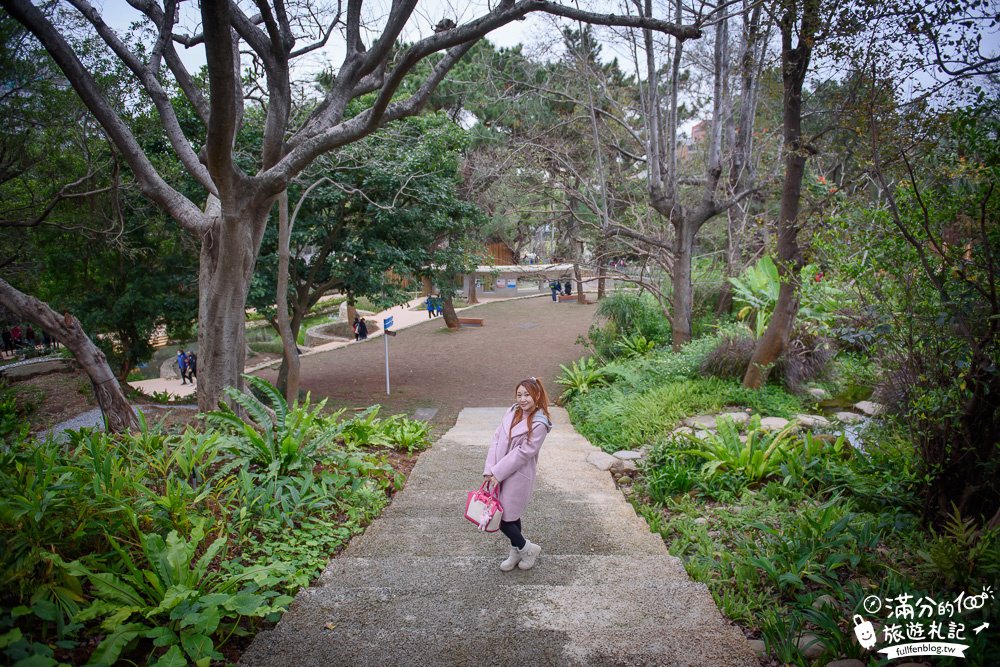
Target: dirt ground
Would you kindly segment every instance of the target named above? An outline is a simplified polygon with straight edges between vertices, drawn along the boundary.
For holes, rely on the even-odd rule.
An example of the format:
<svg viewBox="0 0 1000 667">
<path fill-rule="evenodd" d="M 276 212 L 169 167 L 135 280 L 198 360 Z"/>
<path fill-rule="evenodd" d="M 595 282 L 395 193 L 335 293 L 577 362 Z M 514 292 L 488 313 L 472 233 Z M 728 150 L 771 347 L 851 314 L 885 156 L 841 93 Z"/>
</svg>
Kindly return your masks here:
<svg viewBox="0 0 1000 667">
<path fill-rule="evenodd" d="M 553 402 L 562 390 L 553 380 L 561 373 L 559 364 L 569 364 L 584 354 L 584 349 L 575 343 L 579 335 L 585 334 L 594 317 L 595 304 L 555 303 L 547 296 L 482 305 L 461 315 L 486 318 L 484 327 L 464 327 L 458 331 L 449 331 L 440 317 L 401 331 L 389 341 L 391 395 L 386 397 L 384 342 L 379 338 L 303 359 L 301 388 L 316 397 L 329 397 L 328 406 L 352 410 L 380 402 L 385 414 L 401 412 L 412 414 L 418 408 L 435 408 L 439 410 L 431 422 L 437 434 L 452 426 L 463 407 L 501 406 L 512 403 L 516 382 L 532 375 L 542 380 Z M 263 371 L 259 374 L 274 382 L 277 370 Z"/>
<path fill-rule="evenodd" d="M 58 371 L 22 380 L 4 380 L 7 384 L 15 390 L 19 407 L 27 412 L 31 431 L 37 433 L 65 420 L 72 418 L 97 406 L 89 378 L 81 371 Z"/>
</svg>

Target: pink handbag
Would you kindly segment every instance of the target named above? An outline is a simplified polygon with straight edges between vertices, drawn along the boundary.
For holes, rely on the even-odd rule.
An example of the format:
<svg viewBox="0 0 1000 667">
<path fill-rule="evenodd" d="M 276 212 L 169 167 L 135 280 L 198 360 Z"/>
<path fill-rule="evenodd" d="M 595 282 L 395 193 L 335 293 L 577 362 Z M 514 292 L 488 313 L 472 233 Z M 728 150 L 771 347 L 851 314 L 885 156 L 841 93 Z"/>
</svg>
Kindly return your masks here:
<svg viewBox="0 0 1000 667">
<path fill-rule="evenodd" d="M 479 530 L 487 532 L 497 532 L 499 528 L 503 510 L 499 500 L 499 485 L 490 486 L 487 479 L 478 490 L 468 492 L 465 514 L 465 518 L 477 525 Z"/>
</svg>

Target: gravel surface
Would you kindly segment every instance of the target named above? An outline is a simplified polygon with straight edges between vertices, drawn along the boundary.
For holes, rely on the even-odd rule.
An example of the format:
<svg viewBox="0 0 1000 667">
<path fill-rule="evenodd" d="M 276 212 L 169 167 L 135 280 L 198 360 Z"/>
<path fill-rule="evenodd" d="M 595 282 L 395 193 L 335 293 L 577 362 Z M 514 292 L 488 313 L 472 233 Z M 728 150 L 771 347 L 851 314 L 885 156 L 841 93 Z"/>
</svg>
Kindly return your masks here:
<svg viewBox="0 0 1000 667">
<path fill-rule="evenodd" d="M 562 364 L 569 364 L 587 352 L 575 342 L 593 322 L 595 304 L 555 303 L 547 296 L 486 304 L 462 312 L 461 316 L 485 318 L 484 327 L 464 327 L 458 331 L 447 330 L 441 317 L 403 330 L 389 340 L 391 396 L 385 394 L 385 350 L 383 340 L 372 340 L 302 358 L 301 390 L 311 392 L 314 398 L 328 397 L 329 407 L 355 409 L 381 402 L 385 414 L 400 412 L 411 414 L 420 408 L 438 408 L 432 422 L 438 434 L 451 427 L 462 407 L 512 404 L 516 382 L 533 375 L 543 380 L 552 401 L 562 392 L 555 380 Z M 277 369 L 267 369 L 258 374 L 274 382 Z"/>
</svg>

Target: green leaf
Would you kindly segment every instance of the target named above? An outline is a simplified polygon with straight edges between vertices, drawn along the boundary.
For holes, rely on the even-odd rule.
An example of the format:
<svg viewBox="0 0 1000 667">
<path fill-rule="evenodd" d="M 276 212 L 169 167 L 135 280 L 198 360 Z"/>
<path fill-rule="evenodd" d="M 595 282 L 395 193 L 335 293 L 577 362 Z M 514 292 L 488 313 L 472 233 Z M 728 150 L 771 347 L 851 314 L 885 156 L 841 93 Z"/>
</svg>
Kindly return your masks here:
<svg viewBox="0 0 1000 667">
<path fill-rule="evenodd" d="M 217 629 L 221 618 L 218 606 L 211 606 L 194 613 L 187 613 L 181 621 L 181 627 L 191 627 L 195 632 L 210 635 Z"/>
<path fill-rule="evenodd" d="M 96 596 L 101 599 L 118 603 L 126 606 L 139 607 L 145 606 L 143 599 L 132 586 L 124 582 L 112 573 L 103 572 L 90 574 L 89 579 L 94 587 Z"/>
<path fill-rule="evenodd" d="M 24 637 L 20 629 L 15 627 L 15 628 L 0 636 L 0 648 L 4 648 L 13 643 L 20 641 Z"/>
<path fill-rule="evenodd" d="M 170 628 L 166 626 L 160 626 L 150 630 L 144 634 L 145 637 L 153 640 L 154 646 L 159 647 L 174 645 L 179 644 L 179 639 L 176 633 Z"/>
<path fill-rule="evenodd" d="M 58 664 L 58 661 L 51 657 L 40 655 L 33 655 L 22 659 L 14 663 L 12 667 L 53 667 Z"/>
<path fill-rule="evenodd" d="M 183 654 L 179 646 L 173 644 L 170 649 L 153 664 L 152 667 L 186 667 L 188 663 Z"/>
<path fill-rule="evenodd" d="M 49 600 L 42 599 L 35 602 L 32 607 L 32 610 L 35 616 L 44 621 L 55 622 L 60 615 L 58 607 L 55 603 Z"/>
<path fill-rule="evenodd" d="M 214 644 L 210 638 L 202 634 L 195 632 L 182 631 L 181 636 L 181 643 L 186 653 L 195 661 L 205 658 L 211 658 L 215 657 Z"/>
<path fill-rule="evenodd" d="M 104 638 L 92 654 L 88 665 L 114 665 L 127 645 L 138 637 L 140 633 L 148 629 L 146 625 L 139 623 L 133 623 L 122 626 Z"/>
<path fill-rule="evenodd" d="M 224 608 L 230 611 L 246 616 L 251 615 L 266 602 L 263 596 L 244 591 L 231 596 L 224 604 Z"/>
</svg>

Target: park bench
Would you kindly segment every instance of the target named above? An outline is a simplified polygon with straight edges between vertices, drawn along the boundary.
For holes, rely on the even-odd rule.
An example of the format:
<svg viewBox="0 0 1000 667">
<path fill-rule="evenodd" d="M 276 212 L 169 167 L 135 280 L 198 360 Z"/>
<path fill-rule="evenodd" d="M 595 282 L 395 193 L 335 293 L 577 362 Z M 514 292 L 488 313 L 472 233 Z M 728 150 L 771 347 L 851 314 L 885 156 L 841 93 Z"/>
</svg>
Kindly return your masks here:
<svg viewBox="0 0 1000 667">
<path fill-rule="evenodd" d="M 475 326 L 484 326 L 485 322 L 484 318 L 463 317 L 459 317 L 459 323 L 464 326 L 464 325 Z"/>
<path fill-rule="evenodd" d="M 578 296 L 574 293 L 575 294 L 568 295 L 564 294 L 558 295 L 558 302 L 570 301 L 574 301 L 578 299 Z"/>
</svg>

